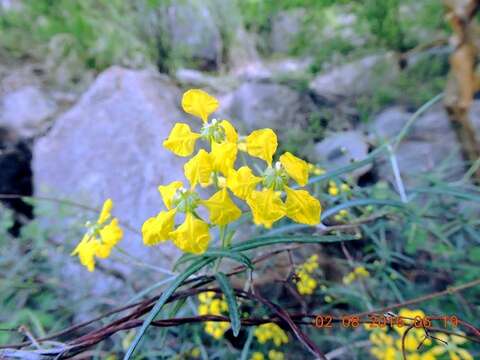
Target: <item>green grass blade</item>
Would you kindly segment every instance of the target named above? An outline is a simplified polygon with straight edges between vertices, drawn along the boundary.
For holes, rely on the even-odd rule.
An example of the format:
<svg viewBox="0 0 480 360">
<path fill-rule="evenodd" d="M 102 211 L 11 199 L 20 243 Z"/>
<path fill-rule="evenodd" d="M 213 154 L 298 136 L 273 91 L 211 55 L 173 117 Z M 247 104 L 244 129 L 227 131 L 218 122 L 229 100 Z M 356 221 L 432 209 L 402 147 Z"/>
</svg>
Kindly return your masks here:
<svg viewBox="0 0 480 360">
<path fill-rule="evenodd" d="M 240 316 L 237 302 L 236 301 L 234 292 L 226 275 L 219 271 L 215 276 L 219 284 L 221 289 L 225 296 L 227 301 L 233 334 L 236 338 L 238 335 L 241 327 Z"/>
<path fill-rule="evenodd" d="M 131 359 L 136 349 L 150 324 L 155 318 L 162 308 L 166 302 L 175 291 L 187 278 L 198 271 L 213 260 L 209 258 L 207 259 L 200 259 L 194 263 L 187 269 L 183 273 L 179 274 L 170 286 L 163 292 L 161 296 L 144 321 L 141 327 L 138 331 L 133 341 L 124 357 L 124 360 L 128 360 Z"/>
</svg>

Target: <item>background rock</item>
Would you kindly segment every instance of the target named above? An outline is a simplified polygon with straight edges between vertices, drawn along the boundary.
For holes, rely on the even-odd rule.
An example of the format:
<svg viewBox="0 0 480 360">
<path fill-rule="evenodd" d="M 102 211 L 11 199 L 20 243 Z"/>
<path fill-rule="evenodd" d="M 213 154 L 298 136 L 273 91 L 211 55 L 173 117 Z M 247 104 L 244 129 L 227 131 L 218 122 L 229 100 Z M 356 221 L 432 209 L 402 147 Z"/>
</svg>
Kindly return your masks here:
<svg viewBox="0 0 480 360">
<path fill-rule="evenodd" d="M 49 118 L 57 112 L 57 107 L 54 101 L 47 96 L 47 94 L 38 87 L 29 85 L 6 94 L 0 98 L 0 125 L 7 126 L 16 130 L 22 137 L 30 137 L 43 132 L 48 124 Z"/>
<path fill-rule="evenodd" d="M 160 211 L 163 205 L 157 190 L 157 185 L 183 179 L 182 163 L 177 157 L 162 148 L 162 143 L 177 120 L 185 121 L 185 116 L 179 109 L 181 94 L 169 79 L 150 70 L 135 71 L 117 67 L 112 67 L 101 74 L 73 108 L 58 118 L 50 132 L 35 143 L 33 162 L 35 194 L 41 196 L 47 194 L 71 199 L 98 208 L 106 198 L 111 197 L 115 204 L 115 215 L 139 230 L 144 220 Z M 145 259 L 156 257 L 157 264 L 168 266 L 175 251 L 167 244 L 159 251 L 144 247 L 139 236 L 128 236 L 122 246 L 130 253 Z"/>
<path fill-rule="evenodd" d="M 298 8 L 286 11 L 281 11 L 272 18 L 270 41 L 270 46 L 273 53 L 288 53 L 302 31 L 303 21 L 306 15 L 305 9 Z"/>
<path fill-rule="evenodd" d="M 322 163 L 328 163 L 331 168 L 335 168 L 347 165 L 354 161 L 361 161 L 368 155 L 368 145 L 365 138 L 361 132 L 357 131 L 346 131 L 342 132 L 334 133 L 315 145 L 315 153 L 316 161 Z M 352 172 L 353 177 L 358 177 L 364 174 L 370 170 L 371 165 L 367 165 Z"/>
<path fill-rule="evenodd" d="M 319 96 L 334 100 L 338 98 L 350 97 L 372 91 L 375 84 L 376 77 L 382 76 L 382 82 L 393 80 L 398 73 L 398 65 L 396 60 L 392 54 L 386 54 L 382 55 L 371 55 L 356 61 L 340 66 L 336 67 L 332 70 L 324 72 L 316 76 L 310 84 L 311 90 Z M 388 69 L 387 78 L 385 76 L 384 69 Z"/>
<path fill-rule="evenodd" d="M 268 127 L 275 129 L 281 134 L 290 131 L 294 128 L 305 126 L 306 116 L 302 109 L 302 104 L 303 100 L 300 94 L 289 87 L 288 86 L 264 82 L 245 82 L 232 94 L 231 105 L 227 111 L 238 123 L 240 128 L 246 132 L 261 128 Z"/>
<path fill-rule="evenodd" d="M 429 172 L 439 168 L 443 163 L 444 175 L 446 179 L 456 179 L 464 172 L 463 164 L 464 164 L 459 145 L 455 133 L 451 127 L 448 117 L 441 103 L 433 107 L 430 111 L 416 120 L 405 138 L 400 144 L 396 152 L 396 157 L 400 171 L 407 184 L 414 184 L 420 174 Z M 399 107 L 394 107 L 385 110 L 376 117 L 370 125 L 371 138 L 380 141 L 392 138 L 398 134 L 413 114 Z M 390 162 L 386 159 L 378 164 L 378 175 L 382 178 L 389 180 L 393 179 Z M 447 164 L 455 164 L 453 166 Z"/>
</svg>

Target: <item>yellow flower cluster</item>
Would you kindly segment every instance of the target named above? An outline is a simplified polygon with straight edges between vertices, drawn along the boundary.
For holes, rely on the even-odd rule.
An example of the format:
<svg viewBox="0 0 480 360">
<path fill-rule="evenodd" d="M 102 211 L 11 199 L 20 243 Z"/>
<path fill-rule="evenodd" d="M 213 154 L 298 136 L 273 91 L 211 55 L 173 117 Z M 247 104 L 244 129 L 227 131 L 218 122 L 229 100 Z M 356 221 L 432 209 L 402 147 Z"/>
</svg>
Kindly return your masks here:
<svg viewBox="0 0 480 360">
<path fill-rule="evenodd" d="M 361 278 L 365 278 L 370 276 L 370 274 L 366 268 L 362 266 L 354 268 L 354 271 L 350 272 L 350 273 L 343 277 L 343 283 L 347 285 L 348 285 Z"/>
<path fill-rule="evenodd" d="M 257 339 L 259 343 L 263 344 L 271 340 L 276 346 L 280 346 L 284 344 L 288 343 L 288 337 L 285 331 L 276 324 L 274 323 L 267 323 L 261 325 L 256 328 L 254 334 Z"/>
<path fill-rule="evenodd" d="M 83 265 L 91 272 L 95 270 L 95 258 L 106 258 L 110 255 L 112 248 L 123 238 L 123 231 L 119 225 L 117 218 L 112 218 L 111 211 L 113 207 L 113 202 L 111 199 L 107 199 L 104 203 L 99 217 L 94 224 L 87 222 L 88 231 L 70 255 L 78 255 L 81 263 Z"/>
<path fill-rule="evenodd" d="M 198 297 L 200 304 L 198 308 L 198 315 L 221 315 L 228 312 L 228 306 L 227 302 L 223 299 L 215 298 L 215 292 L 202 292 Z M 205 323 L 205 332 L 210 335 L 216 339 L 220 339 L 224 334 L 230 327 L 230 324 L 227 322 L 219 322 L 209 321 Z"/>
<path fill-rule="evenodd" d="M 298 292 L 302 295 L 312 295 L 317 286 L 317 282 L 311 275 L 318 267 L 318 255 L 311 255 L 305 263 L 298 267 L 297 272 L 298 280 L 296 284 Z"/>
<path fill-rule="evenodd" d="M 323 175 L 326 171 L 326 170 L 313 164 L 309 163 L 308 165 L 308 169 L 310 174 L 319 175 Z"/>
<path fill-rule="evenodd" d="M 350 186 L 346 183 L 341 183 L 339 188 L 337 184 L 337 183 L 333 181 L 329 181 L 328 187 L 328 191 L 329 195 L 334 196 L 340 195 L 339 194 L 340 192 L 344 192 L 347 193 L 351 190 Z"/>
<path fill-rule="evenodd" d="M 236 130 L 228 120 L 209 120 L 209 116 L 220 107 L 218 100 L 202 90 L 192 89 L 183 94 L 182 105 L 185 112 L 201 119 L 203 124 L 199 132 L 194 132 L 186 123 L 176 123 L 163 146 L 180 157 L 187 157 L 193 154 L 198 140 L 203 139 L 209 146 L 209 150 L 201 149 L 184 164 L 184 173 L 191 186 L 186 189 L 181 181 L 175 181 L 167 185 L 159 186 L 159 191 L 167 210 L 147 220 L 142 227 L 143 240 L 146 245 L 155 245 L 169 239 L 184 252 L 200 254 L 207 250 L 210 239 L 209 227 L 214 226 L 224 226 L 238 219 L 242 212 L 232 199 L 230 192 L 247 204 L 251 210 L 255 224 L 270 228 L 273 223 L 286 216 L 298 223 L 315 225 L 320 222 L 321 203 L 305 190 L 297 190 L 289 187 L 289 178 L 293 180 L 303 187 L 308 183 L 309 167 L 307 163 L 288 152 L 281 155 L 278 161 L 273 164 L 273 158 L 277 148 L 277 137 L 273 130 L 267 128 L 254 131 L 241 141 Z M 235 164 L 239 149 L 244 150 L 251 156 L 263 160 L 267 166 L 259 176 L 254 175 L 252 169 L 246 165 L 236 169 Z M 195 190 L 197 185 L 202 187 L 215 186 L 216 192 L 208 199 L 203 201 Z M 203 220 L 196 209 L 202 205 L 209 211 L 209 220 Z M 183 223 L 175 229 L 175 215 L 184 214 Z"/>
<path fill-rule="evenodd" d="M 349 215 L 349 212 L 347 210 L 343 209 L 342 209 L 334 216 L 334 220 L 339 221 L 345 220 Z"/>
<path fill-rule="evenodd" d="M 285 358 L 284 354 L 281 352 L 273 349 L 268 352 L 268 359 L 271 360 L 284 360 Z M 254 352 L 251 357 L 250 360 L 265 360 L 265 356 L 260 352 Z"/>
<path fill-rule="evenodd" d="M 405 348 L 408 359 L 419 360 L 431 360 L 444 359 L 443 355 L 448 354 L 450 360 L 474 360 L 473 356 L 466 350 L 460 347 L 467 340 L 457 336 L 449 336 L 441 333 L 432 335 L 443 342 L 433 346 L 433 342 L 430 338 L 425 338 L 425 331 L 421 328 L 415 328 L 410 329 L 405 339 Z M 373 356 L 379 360 L 399 360 L 403 359 L 402 352 L 402 336 L 414 320 L 405 320 L 405 326 L 394 326 L 395 333 L 391 335 L 387 333 L 387 327 L 379 328 L 375 328 L 370 335 L 369 339 L 372 344 L 370 351 Z M 400 309 L 398 316 L 409 319 L 415 319 L 416 317 L 425 318 L 425 313 L 419 310 Z M 370 325 L 365 324 L 365 327 L 371 331 Z M 422 343 L 422 349 L 418 349 Z"/>
</svg>

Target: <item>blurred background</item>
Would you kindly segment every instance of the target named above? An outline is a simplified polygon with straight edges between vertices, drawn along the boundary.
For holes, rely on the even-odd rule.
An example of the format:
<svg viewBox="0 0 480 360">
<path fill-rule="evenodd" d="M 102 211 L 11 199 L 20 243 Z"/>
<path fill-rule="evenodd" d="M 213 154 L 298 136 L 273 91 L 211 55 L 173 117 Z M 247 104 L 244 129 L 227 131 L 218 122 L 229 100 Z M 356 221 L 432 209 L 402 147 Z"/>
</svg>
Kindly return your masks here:
<svg viewBox="0 0 480 360">
<path fill-rule="evenodd" d="M 375 224 L 357 229 L 363 236 L 361 244 L 351 248 L 349 257 L 340 249 L 316 248 L 315 252 L 325 255 L 317 280 L 323 287 L 307 301 L 318 311 L 357 310 L 398 301 L 480 276 L 478 205 L 480 194 L 474 180 L 479 166 L 457 128 L 451 125 L 452 115 L 439 100 L 422 113 L 390 157 L 368 157 L 374 149 L 398 135 L 416 110 L 447 89 L 452 70 L 449 61 L 460 41 L 448 23 L 448 9 L 455 9 L 455 1 L 423 0 L 262 0 L 0 0 L 0 191 L 3 201 L 0 212 L 0 327 L 15 328 L 24 324 L 39 337 L 95 315 L 132 297 L 158 277 L 148 269 L 133 266 L 123 254 L 99 264 L 98 271 L 90 275 L 69 254 L 81 237 L 84 221 L 97 217 L 95 211 L 108 196 L 114 199 L 116 215 L 131 226 L 122 245 L 128 254 L 153 264 L 169 269 L 178 254 L 172 247 L 143 248 L 138 231 L 143 221 L 163 208 L 155 187 L 183 177 L 181 162 L 161 146 L 176 121 L 190 121 L 179 105 L 183 91 L 199 87 L 218 97 L 222 106 L 216 117 L 228 119 L 244 133 L 267 126 L 278 131 L 281 150 L 290 151 L 319 166 L 317 174 L 366 159 L 364 166 L 332 180 L 314 185 L 325 209 L 353 199 L 399 199 L 409 195 L 409 213 L 383 206 L 357 208 L 329 220 L 333 224 L 347 223 L 358 217 L 388 213 Z M 428 303 L 427 309 L 438 313 L 451 312 L 478 320 L 480 291 L 473 291 L 467 296 Z M 103 359 L 121 352 L 132 337 L 127 331 L 96 347 L 89 356 Z M 170 357 L 181 356 L 193 346 L 174 342 L 201 333 L 201 326 L 176 330 L 167 340 Z M 355 287 L 341 282 L 354 264 L 362 264 L 370 270 L 369 283 Z M 480 101 L 472 97 L 466 106 L 471 142 L 480 130 Z M 357 333 L 345 330 L 334 340 L 316 330 L 317 341 L 333 348 L 359 339 Z M 205 342 L 212 358 L 238 358 L 232 345 Z M 284 289 L 269 278 L 263 279 L 272 297 L 281 299 Z M 344 359 L 368 359 L 368 346 L 345 354 Z M 21 334 L 0 331 L 0 344 L 22 340 Z M 142 356 L 159 359 L 156 336 Z M 394 169 L 400 170 L 402 184 L 400 190 Z M 16 195 L 35 196 L 20 199 Z"/>
</svg>

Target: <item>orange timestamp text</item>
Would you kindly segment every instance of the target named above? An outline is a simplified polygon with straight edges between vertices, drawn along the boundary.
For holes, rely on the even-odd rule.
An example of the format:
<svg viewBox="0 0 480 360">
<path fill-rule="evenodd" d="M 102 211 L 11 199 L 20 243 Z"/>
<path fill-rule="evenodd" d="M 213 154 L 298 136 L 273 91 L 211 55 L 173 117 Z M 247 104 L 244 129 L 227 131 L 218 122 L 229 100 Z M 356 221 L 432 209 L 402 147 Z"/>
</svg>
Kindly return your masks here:
<svg viewBox="0 0 480 360">
<path fill-rule="evenodd" d="M 457 327 L 459 323 L 458 317 L 454 315 L 448 316 L 437 316 L 433 317 L 425 316 L 426 317 L 417 316 L 414 318 L 408 318 L 397 316 L 389 316 L 377 314 L 369 314 L 366 320 L 361 319 L 359 316 L 351 315 L 346 315 L 339 317 L 335 317 L 331 315 L 317 315 L 313 320 L 315 328 L 332 328 L 336 323 L 343 328 L 356 328 L 363 324 L 365 324 L 366 329 L 383 328 L 389 326 L 394 327 L 432 328 L 434 320 L 443 322 L 444 327 L 450 326 Z"/>
</svg>

